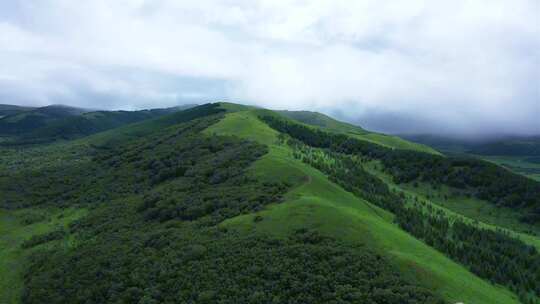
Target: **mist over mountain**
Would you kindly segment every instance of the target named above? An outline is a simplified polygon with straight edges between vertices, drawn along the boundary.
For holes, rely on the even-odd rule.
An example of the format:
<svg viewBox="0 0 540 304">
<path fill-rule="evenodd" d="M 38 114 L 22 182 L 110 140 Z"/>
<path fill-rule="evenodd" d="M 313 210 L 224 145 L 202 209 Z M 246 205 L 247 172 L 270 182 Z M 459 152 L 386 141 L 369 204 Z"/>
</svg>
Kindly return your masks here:
<svg viewBox="0 0 540 304">
<path fill-rule="evenodd" d="M 535 121 L 493 121 L 488 117 L 476 117 L 473 119 L 469 117 L 450 119 L 444 119 L 435 115 L 426 115 L 420 111 L 417 113 L 405 113 L 374 111 L 368 111 L 355 118 L 348 118 L 347 120 L 355 124 L 361 125 L 367 129 L 391 134 L 408 136 L 423 135 L 431 135 L 451 139 L 465 141 L 490 141 L 518 137 L 534 137 L 540 135 L 540 124 Z M 338 113 L 337 116 L 344 116 Z"/>
</svg>

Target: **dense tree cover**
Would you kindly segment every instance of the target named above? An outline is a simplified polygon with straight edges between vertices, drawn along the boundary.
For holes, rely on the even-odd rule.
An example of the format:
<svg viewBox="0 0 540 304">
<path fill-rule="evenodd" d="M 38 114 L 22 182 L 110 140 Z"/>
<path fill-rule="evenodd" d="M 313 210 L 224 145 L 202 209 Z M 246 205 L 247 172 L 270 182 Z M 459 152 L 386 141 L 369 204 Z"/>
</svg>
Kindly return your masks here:
<svg viewBox="0 0 540 304">
<path fill-rule="evenodd" d="M 273 128 L 294 138 L 312 147 L 323 148 L 339 153 L 360 155 L 367 158 L 377 159 L 381 161 L 386 171 L 392 175 L 396 183 L 402 183 L 420 180 L 436 185 L 444 184 L 464 190 L 477 197 L 497 205 L 511 207 L 521 210 L 524 214 L 522 220 L 531 223 L 540 223 L 540 183 L 509 171 L 494 164 L 479 159 L 446 157 L 414 151 L 392 149 L 368 142 L 359 140 L 343 134 L 334 134 L 272 116 L 259 117 Z"/>
<path fill-rule="evenodd" d="M 403 229 L 467 267 L 474 273 L 495 283 L 505 285 L 518 294 L 522 303 L 540 303 L 540 255 L 534 247 L 525 244 L 519 240 L 511 237 L 503 231 L 496 231 L 478 228 L 459 220 L 455 220 L 451 223 L 442 211 L 428 213 L 420 211 L 421 207 L 417 206 L 412 208 L 405 208 L 396 216 L 396 220 Z"/>
<path fill-rule="evenodd" d="M 81 114 L 86 111 L 83 109 L 59 105 L 52 105 L 38 108 L 32 108 L 14 113 L 10 115 L 0 118 L 0 135 L 20 135 L 44 126 L 53 121 L 64 118 Z"/>
<path fill-rule="evenodd" d="M 37 121 L 30 114 L 30 118 L 25 118 L 30 125 L 25 129 L 18 131 L 16 136 L 0 142 L 0 146 L 11 147 L 49 143 L 59 140 L 71 140 L 80 138 L 129 124 L 162 117 L 169 115 L 165 120 L 179 116 L 184 118 L 194 114 L 199 114 L 203 111 L 205 114 L 216 113 L 223 111 L 214 104 L 209 104 L 197 108 L 193 110 L 189 110 L 192 106 L 158 109 L 134 111 L 100 111 L 81 113 L 74 113 L 73 115 L 54 117 L 46 120 L 43 118 Z M 16 129 L 23 122 L 18 122 L 12 127 Z M 3 126 L 0 120 L 0 133 L 1 135 Z M 170 115 L 176 112 L 184 112 L 177 115 Z"/>
<path fill-rule="evenodd" d="M 58 240 L 63 238 L 66 236 L 66 232 L 62 229 L 58 229 L 48 233 L 35 235 L 33 236 L 29 239 L 23 242 L 21 246 L 24 248 L 29 248 L 45 243 L 49 242 L 53 240 Z"/>
<path fill-rule="evenodd" d="M 489 162 L 468 158 L 450 158 L 434 157 L 424 154 L 418 155 L 405 151 L 401 153 L 393 153 L 381 159 L 387 171 L 393 175 L 396 182 L 409 182 L 415 180 L 419 180 L 433 184 L 445 184 L 457 188 L 467 190 L 476 197 L 498 205 L 519 208 L 540 208 L 540 183 L 509 171 Z M 523 219 L 532 222 L 538 222 L 540 213 L 532 213 Z"/>
<path fill-rule="evenodd" d="M 0 104 L 0 118 L 6 117 L 7 116 L 16 114 L 35 109 L 36 108 L 21 106 L 4 104 Z"/>
<path fill-rule="evenodd" d="M 8 208 L 47 204 L 62 206 L 100 202 L 147 190 L 154 185 L 165 180 L 171 173 L 170 162 L 174 162 L 174 171 L 183 165 L 179 164 L 187 154 L 202 153 L 209 155 L 227 147 L 227 139 L 220 138 L 214 141 L 202 136 L 197 136 L 196 132 L 203 129 L 219 120 L 221 111 L 214 104 L 176 113 L 164 119 L 181 123 L 142 138 L 120 138 L 97 145 L 92 145 L 85 151 L 79 153 L 88 155 L 87 160 L 80 154 L 77 161 L 40 168 L 20 168 L 16 170 L 0 172 L 0 191 L 3 195 L 0 199 L 0 206 Z M 190 145 L 185 141 L 202 142 L 199 151 L 185 148 Z M 183 144 L 182 155 L 174 149 Z M 184 166 L 186 170 L 193 164 L 186 160 Z M 244 144 L 253 147 L 253 144 L 244 142 Z M 264 152 L 258 148 L 259 154 Z"/>
<path fill-rule="evenodd" d="M 21 136 L 15 140 L 2 143 L 5 146 L 10 145 L 34 144 L 51 142 L 57 140 L 70 140 L 83 137 L 100 132 L 118 127 L 124 125 L 161 116 L 171 112 L 167 109 L 161 110 L 124 111 L 103 111 L 87 113 L 80 115 L 68 117 L 56 120 L 43 127 L 39 128 Z"/>
<path fill-rule="evenodd" d="M 105 179 L 119 196 L 108 194 L 102 203 L 92 204 L 88 215 L 70 224 L 69 231 L 77 246 L 69 249 L 36 247 L 24 278 L 23 303 L 279 303 L 389 303 L 444 303 L 430 291 L 404 279 L 394 265 L 382 256 L 362 246 L 342 242 L 321 235 L 314 231 L 301 229 L 283 240 L 231 231 L 215 225 L 225 219 L 259 209 L 266 204 L 279 202 L 288 185 L 277 183 L 262 183 L 248 174 L 247 167 L 267 151 L 265 146 L 229 137 L 205 136 L 198 132 L 213 121 L 213 116 L 190 122 L 148 138 L 103 147 L 95 151 L 94 161 L 100 169 L 110 167 L 111 171 L 100 173 L 98 178 Z M 97 189 L 106 186 L 97 180 L 86 184 L 100 196 L 110 192 Z M 81 197 L 73 195 L 65 203 L 80 201 Z M 43 236 L 31 246 L 36 246 L 50 237 Z"/>
<path fill-rule="evenodd" d="M 313 232 L 300 230 L 288 239 L 280 240 L 254 236 L 245 236 L 217 229 L 195 227 L 196 223 L 171 222 L 148 227 L 143 226 L 140 219 L 124 217 L 120 218 L 88 218 L 97 222 L 80 224 L 86 227 L 100 227 L 87 235 L 95 241 L 84 242 L 73 252 L 41 252 L 34 255 L 32 265 L 27 276 L 23 303 L 42 303 L 45 299 L 50 303 L 269 303 L 443 303 L 425 289 L 404 281 L 386 259 L 364 247 L 356 247 L 323 237 Z"/>
<path fill-rule="evenodd" d="M 518 294 L 523 303 L 540 303 L 540 254 L 534 247 L 530 246 L 500 230 L 495 231 L 480 228 L 457 219 L 451 219 L 440 210 L 434 210 L 429 204 L 426 208 L 421 203 L 408 204 L 404 194 L 391 191 L 383 181 L 364 170 L 361 164 L 368 159 L 310 147 L 294 139 L 288 139 L 288 143 L 294 150 L 294 156 L 327 174 L 329 178 L 349 191 L 366 200 L 394 213 L 396 223 L 404 230 L 465 266 L 472 272 L 495 283 L 507 286 Z"/>
<path fill-rule="evenodd" d="M 30 225 L 39 222 L 45 221 L 48 217 L 43 214 L 38 212 L 24 212 L 20 214 L 19 215 L 19 221 L 24 225 Z"/>
</svg>

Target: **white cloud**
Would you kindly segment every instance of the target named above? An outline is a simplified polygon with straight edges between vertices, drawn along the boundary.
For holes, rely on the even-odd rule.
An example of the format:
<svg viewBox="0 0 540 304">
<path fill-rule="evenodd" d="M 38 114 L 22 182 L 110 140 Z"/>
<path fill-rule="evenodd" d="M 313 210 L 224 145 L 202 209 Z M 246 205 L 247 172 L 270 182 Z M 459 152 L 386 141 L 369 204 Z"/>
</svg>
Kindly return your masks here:
<svg viewBox="0 0 540 304">
<path fill-rule="evenodd" d="M 340 112 L 350 120 L 359 119 L 373 110 L 432 118 L 446 129 L 462 132 L 475 127 L 491 131 L 540 132 L 536 119 L 540 113 L 540 4 L 537 0 L 377 1 L 373 0 L 357 1 L 275 1 L 269 0 L 247 1 L 226 0 L 210 1 L 151 1 L 133 0 L 111 1 L 102 0 L 75 2 L 66 0 L 16 1 L 0 5 L 0 80 L 3 102 L 67 102 L 129 108 L 169 105 L 190 96 L 202 99 L 226 98 L 272 107 Z M 195 89 L 171 84 L 177 79 L 216 83 L 222 81 L 218 89 L 199 86 Z"/>
</svg>

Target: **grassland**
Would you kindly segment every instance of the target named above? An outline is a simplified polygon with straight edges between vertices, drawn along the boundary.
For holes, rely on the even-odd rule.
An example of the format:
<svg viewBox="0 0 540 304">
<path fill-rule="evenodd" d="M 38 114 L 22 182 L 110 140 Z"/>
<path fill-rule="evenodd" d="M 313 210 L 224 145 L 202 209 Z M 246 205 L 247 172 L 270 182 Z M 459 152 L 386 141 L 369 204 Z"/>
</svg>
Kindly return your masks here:
<svg viewBox="0 0 540 304">
<path fill-rule="evenodd" d="M 492 285 L 478 278 L 440 253 L 399 229 L 392 221 L 392 215 L 358 198 L 331 182 L 320 172 L 294 159 L 288 147 L 277 144 L 277 133 L 258 120 L 253 112 L 245 111 L 229 114 L 220 122 L 206 131 L 211 134 L 236 135 L 269 144 L 271 151 L 252 167 L 252 173 L 266 179 L 287 180 L 297 185 L 287 194 L 285 203 L 275 205 L 258 213 L 236 217 L 223 223 L 224 226 L 241 231 L 249 231 L 283 237 L 296 228 L 314 228 L 324 234 L 348 241 L 363 244 L 379 251 L 393 260 L 408 275 L 434 290 L 450 302 L 479 303 L 517 303 L 516 297 L 506 289 Z M 256 216 L 262 217 L 263 221 L 253 221 Z"/>
<path fill-rule="evenodd" d="M 22 287 L 22 273 L 24 269 L 25 261 L 32 251 L 40 247 L 51 246 L 51 243 L 43 244 L 31 249 L 22 249 L 21 244 L 33 236 L 43 234 L 68 225 L 72 221 L 81 217 L 87 212 L 83 209 L 67 209 L 63 210 L 45 209 L 22 209 L 14 211 L 4 210 L 0 209 L 0 303 L 11 304 L 19 303 L 19 299 Z M 70 237 L 60 241 L 52 241 L 57 245 L 68 247 L 72 245 Z M 25 224 L 26 218 L 37 218 L 38 222 Z"/>
<path fill-rule="evenodd" d="M 348 134 L 356 138 L 374 143 L 391 148 L 397 149 L 418 151 L 432 154 L 441 155 L 441 153 L 430 147 L 424 145 L 411 142 L 396 136 L 387 135 L 385 134 L 373 133 L 363 134 L 353 133 L 349 132 Z"/>
<path fill-rule="evenodd" d="M 324 130 L 333 132 L 346 134 L 352 137 L 387 147 L 395 149 L 411 150 L 434 154 L 440 155 L 440 153 L 431 147 L 421 144 L 408 141 L 399 137 L 367 131 L 358 126 L 336 120 L 330 117 L 320 113 L 307 111 L 277 111 L 285 116 L 303 123 L 309 125 L 324 129 Z"/>
</svg>

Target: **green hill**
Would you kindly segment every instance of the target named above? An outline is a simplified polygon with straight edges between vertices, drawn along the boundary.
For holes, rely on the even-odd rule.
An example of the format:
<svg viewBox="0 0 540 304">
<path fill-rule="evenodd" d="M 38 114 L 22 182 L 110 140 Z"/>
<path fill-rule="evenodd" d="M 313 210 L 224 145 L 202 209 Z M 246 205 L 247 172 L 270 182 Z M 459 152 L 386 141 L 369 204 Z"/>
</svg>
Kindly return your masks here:
<svg viewBox="0 0 540 304">
<path fill-rule="evenodd" d="M 27 147 L 0 147 L 0 219 L 0 302 L 9 303 L 303 303 L 539 303 L 540 238 L 526 229 L 538 227 L 539 184 L 492 164 L 476 160 L 449 157 L 383 145 L 361 139 L 342 128 L 359 128 L 335 122 L 314 126 L 278 112 L 232 104 L 220 103 L 200 106 L 127 125 L 74 140 Z M 444 203 L 443 195 L 449 195 L 452 202 L 468 204 L 467 197 L 501 212 L 512 212 L 513 222 L 498 222 L 497 217 L 484 217 Z"/>
<path fill-rule="evenodd" d="M 15 128 L 22 131 L 13 132 L 16 136 L 4 141 L 2 145 L 16 145 L 46 143 L 58 140 L 72 140 L 119 127 L 128 124 L 159 117 L 168 114 L 195 106 L 193 105 L 187 105 L 185 106 L 161 109 L 144 110 L 136 111 L 98 111 L 84 112 L 65 107 L 59 107 L 56 112 L 51 112 L 50 107 L 45 108 L 40 108 L 34 111 L 13 116 L 7 117 L 4 126 L 10 125 L 4 129 Z M 20 115 L 26 115 L 23 119 Z M 37 114 L 39 117 L 35 122 Z M 0 119 L 0 130 L 2 127 Z"/>
<path fill-rule="evenodd" d="M 424 144 L 449 154 L 461 154 L 486 160 L 497 164 L 517 173 L 539 181 L 540 181 L 540 138 L 537 136 L 504 137 L 486 140 L 462 140 L 431 135 L 419 135 L 415 136 L 407 136 L 406 138 L 412 141 Z"/>
<path fill-rule="evenodd" d="M 27 107 L 12 105 L 4 104 L 0 104 L 0 119 L 6 116 L 19 114 L 20 113 L 28 111 L 35 109 L 36 108 L 31 107 Z"/>
<path fill-rule="evenodd" d="M 21 111 L 17 110 L 14 114 L 3 116 L 5 117 L 0 118 L 0 135 L 20 135 L 37 129 L 44 126 L 53 121 L 64 118 L 79 115 L 85 112 L 86 110 L 78 108 L 61 105 L 51 105 L 43 107 L 28 109 Z M 13 108 L 13 106 L 9 106 L 9 108 Z"/>
<path fill-rule="evenodd" d="M 339 121 L 320 113 L 307 111 L 277 111 L 281 114 L 287 117 L 309 125 L 316 126 L 328 131 L 346 134 L 352 137 L 391 148 L 407 150 L 411 150 L 441 155 L 440 153 L 428 146 L 405 140 L 397 136 L 393 136 L 384 134 L 367 131 L 358 126 Z"/>
<path fill-rule="evenodd" d="M 69 140 L 83 137 L 128 124 L 158 117 L 175 111 L 175 109 L 160 109 L 158 110 L 126 111 L 104 111 L 90 112 L 80 115 L 66 118 L 55 121 L 42 128 L 36 130 L 24 135 L 19 142 L 23 141 L 52 141 L 60 139 L 65 140 Z"/>
</svg>

